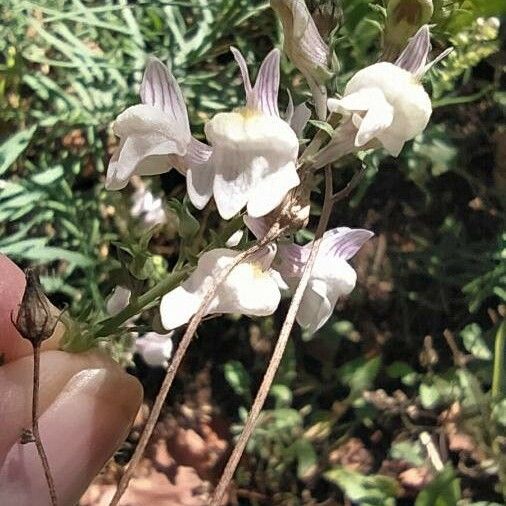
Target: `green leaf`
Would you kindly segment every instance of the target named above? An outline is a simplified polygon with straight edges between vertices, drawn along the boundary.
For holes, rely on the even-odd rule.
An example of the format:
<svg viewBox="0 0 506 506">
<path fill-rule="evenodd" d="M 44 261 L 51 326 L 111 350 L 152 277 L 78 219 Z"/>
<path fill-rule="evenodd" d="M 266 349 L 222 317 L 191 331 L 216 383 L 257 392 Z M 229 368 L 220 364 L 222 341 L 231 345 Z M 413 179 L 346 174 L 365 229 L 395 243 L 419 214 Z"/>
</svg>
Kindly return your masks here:
<svg viewBox="0 0 506 506">
<path fill-rule="evenodd" d="M 334 132 L 334 128 L 328 123 L 324 121 L 316 120 L 309 120 L 309 123 L 313 125 L 319 129 L 325 131 L 331 138 Z"/>
<path fill-rule="evenodd" d="M 492 417 L 496 423 L 504 427 L 506 427 L 506 399 L 503 399 L 494 406 L 492 412 Z"/>
<path fill-rule="evenodd" d="M 58 247 L 44 246 L 42 247 L 34 248 L 24 252 L 24 258 L 42 263 L 60 260 L 65 261 L 72 265 L 80 267 L 87 267 L 93 265 L 93 260 L 78 252 L 71 251 Z"/>
<path fill-rule="evenodd" d="M 377 356 L 368 361 L 361 358 L 348 362 L 338 370 L 338 377 L 340 377 L 342 382 L 350 387 L 351 391 L 350 396 L 356 396 L 366 389 L 371 387 L 379 371 L 381 364 L 381 357 Z"/>
<path fill-rule="evenodd" d="M 456 477 L 454 469 L 450 466 L 447 466 L 442 472 L 437 475 L 435 479 L 430 482 L 427 487 L 418 494 L 415 502 L 415 506 L 455 506 L 461 498 L 460 483 L 459 479 Z"/>
<path fill-rule="evenodd" d="M 297 460 L 297 477 L 302 480 L 309 479 L 316 469 L 318 460 L 317 454 L 311 442 L 304 438 L 301 438 L 295 442 L 291 449 L 295 452 Z"/>
<path fill-rule="evenodd" d="M 406 461 L 414 466 L 421 466 L 425 461 L 423 450 L 419 441 L 404 440 L 392 444 L 390 451 L 390 456 L 395 459 Z"/>
<path fill-rule="evenodd" d="M 491 360 L 493 355 L 482 336 L 483 335 L 481 327 L 475 323 L 471 323 L 464 328 L 461 332 L 460 335 L 463 340 L 464 345 L 467 351 L 471 353 L 475 358 L 483 360 Z"/>
<path fill-rule="evenodd" d="M 250 389 L 250 378 L 248 373 L 241 362 L 235 360 L 227 362 L 224 366 L 224 372 L 225 378 L 236 394 L 245 397 L 249 399 L 251 394 Z"/>
<path fill-rule="evenodd" d="M 350 500 L 362 506 L 395 506 L 395 497 L 399 494 L 400 488 L 397 482 L 393 479 L 389 477 L 381 475 L 374 475 L 366 476 L 356 472 L 343 468 L 337 468 L 329 471 L 324 474 L 325 478 L 339 486 Z"/>
<path fill-rule="evenodd" d="M 9 138 L 0 145 L 0 175 L 4 173 L 27 147 L 37 127 L 36 124 L 30 128 L 20 131 Z"/>
</svg>

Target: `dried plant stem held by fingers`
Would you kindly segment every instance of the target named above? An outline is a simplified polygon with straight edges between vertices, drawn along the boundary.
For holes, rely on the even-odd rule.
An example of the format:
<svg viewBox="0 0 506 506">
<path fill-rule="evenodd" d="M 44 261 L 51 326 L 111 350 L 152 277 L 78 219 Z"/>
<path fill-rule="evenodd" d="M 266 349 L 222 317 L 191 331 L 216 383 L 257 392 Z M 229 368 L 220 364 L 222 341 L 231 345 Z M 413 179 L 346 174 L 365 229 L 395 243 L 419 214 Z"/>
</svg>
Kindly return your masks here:
<svg viewBox="0 0 506 506">
<path fill-rule="evenodd" d="M 130 480 L 143 455 L 160 414 L 162 408 L 175 376 L 198 326 L 201 322 L 220 285 L 235 267 L 253 255 L 284 232 L 284 228 L 275 223 L 266 236 L 250 248 L 239 254 L 234 260 L 215 280 L 213 284 L 206 294 L 198 310 L 191 319 L 169 366 L 161 387 L 151 411 L 136 449 L 129 464 L 121 478 L 115 494 L 109 506 L 117 505 L 128 486 Z"/>
<path fill-rule="evenodd" d="M 15 321 L 11 318 L 14 325 L 22 337 L 30 341 L 33 347 L 33 359 L 34 363 L 33 370 L 32 411 L 32 421 L 30 438 L 25 431 L 22 439 L 24 443 L 34 442 L 42 464 L 49 491 L 52 506 L 56 506 L 58 503 L 54 481 L 51 472 L 48 459 L 40 436 L 38 423 L 39 409 L 40 355 L 42 342 L 52 336 L 59 320 L 58 316 L 54 315 L 54 309 L 42 290 L 38 277 L 33 270 L 26 270 L 26 288 L 19 308 L 17 317 Z"/>
<path fill-rule="evenodd" d="M 325 170 L 325 200 L 311 252 L 301 279 L 294 294 L 279 336 L 276 346 L 243 430 L 230 457 L 212 498 L 211 506 L 221 506 L 222 501 L 249 439 L 253 432 L 282 358 L 303 296 L 309 281 L 310 274 L 316 258 L 321 240 L 327 226 L 332 208 L 333 203 L 332 174 L 329 166 Z"/>
</svg>

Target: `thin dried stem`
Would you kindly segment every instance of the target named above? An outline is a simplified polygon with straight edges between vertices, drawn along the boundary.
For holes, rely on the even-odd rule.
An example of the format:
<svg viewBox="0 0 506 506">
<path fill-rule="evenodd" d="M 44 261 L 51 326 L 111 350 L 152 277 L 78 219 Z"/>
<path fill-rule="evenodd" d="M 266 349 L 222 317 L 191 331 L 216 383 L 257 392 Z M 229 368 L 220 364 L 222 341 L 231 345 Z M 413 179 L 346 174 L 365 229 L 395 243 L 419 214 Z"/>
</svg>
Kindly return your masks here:
<svg viewBox="0 0 506 506">
<path fill-rule="evenodd" d="M 35 443 L 43 468 L 49 491 L 52 506 L 57 506 L 58 502 L 57 500 L 56 489 L 45 450 L 40 436 L 38 423 L 39 413 L 39 397 L 40 375 L 40 362 L 41 342 L 33 345 L 33 359 L 34 363 L 33 370 L 32 410 L 32 425 L 31 429 L 34 443 Z"/>
<path fill-rule="evenodd" d="M 286 228 L 280 228 L 276 222 L 265 237 L 250 248 L 236 256 L 232 264 L 222 271 L 206 294 L 200 307 L 190 321 L 186 330 L 167 370 L 166 374 L 139 441 L 131 460 L 120 480 L 116 493 L 111 501 L 109 506 L 114 506 L 118 504 L 127 487 L 132 476 L 143 455 L 158 419 L 165 400 L 181 363 L 198 326 L 203 318 L 220 285 L 238 264 L 246 260 L 283 233 Z"/>
<path fill-rule="evenodd" d="M 363 179 L 365 175 L 366 171 L 366 167 L 362 167 L 359 171 L 355 173 L 351 180 L 346 186 L 346 187 L 339 191 L 335 193 L 332 197 L 332 202 L 335 203 L 347 197 L 358 185 Z"/>
<path fill-rule="evenodd" d="M 309 280 L 322 238 L 328 223 L 333 203 L 332 175 L 330 167 L 325 168 L 325 200 L 308 261 L 293 297 L 272 356 L 258 392 L 243 430 L 229 459 L 217 486 L 210 504 L 212 506 L 220 506 L 247 444 L 253 432 L 282 358 L 292 329 L 294 324 L 296 315 Z"/>
</svg>

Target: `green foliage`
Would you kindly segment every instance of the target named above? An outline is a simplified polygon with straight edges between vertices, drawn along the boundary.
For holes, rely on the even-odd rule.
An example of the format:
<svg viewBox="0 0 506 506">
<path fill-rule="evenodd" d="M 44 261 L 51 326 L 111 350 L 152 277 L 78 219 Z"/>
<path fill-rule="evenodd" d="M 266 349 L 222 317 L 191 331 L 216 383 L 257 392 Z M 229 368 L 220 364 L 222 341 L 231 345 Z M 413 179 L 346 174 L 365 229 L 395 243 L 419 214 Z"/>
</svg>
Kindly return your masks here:
<svg viewBox="0 0 506 506">
<path fill-rule="evenodd" d="M 452 506 L 457 504 L 461 497 L 460 484 L 455 472 L 451 466 L 448 466 L 436 476 L 436 478 L 418 495 L 415 502 L 415 506 Z"/>
<path fill-rule="evenodd" d="M 364 476 L 359 473 L 341 468 L 329 470 L 325 474 L 325 478 L 339 486 L 350 500 L 362 506 L 396 506 L 395 498 L 399 491 L 397 483 L 392 479 L 386 476 L 374 475 Z"/>
</svg>

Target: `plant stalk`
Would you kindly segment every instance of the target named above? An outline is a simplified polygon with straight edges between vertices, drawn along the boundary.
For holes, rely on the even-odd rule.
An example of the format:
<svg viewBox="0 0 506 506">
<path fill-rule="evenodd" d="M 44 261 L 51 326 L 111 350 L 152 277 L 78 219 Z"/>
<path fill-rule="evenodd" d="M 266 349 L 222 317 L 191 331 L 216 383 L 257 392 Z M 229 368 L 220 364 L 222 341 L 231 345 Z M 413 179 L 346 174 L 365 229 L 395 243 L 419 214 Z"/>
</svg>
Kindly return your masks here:
<svg viewBox="0 0 506 506">
<path fill-rule="evenodd" d="M 181 363 L 198 326 L 202 320 L 220 285 L 238 264 L 246 260 L 272 241 L 281 235 L 285 229 L 280 229 L 276 223 L 264 238 L 247 250 L 236 256 L 233 263 L 222 271 L 206 294 L 203 301 L 198 310 L 190 321 L 170 364 L 143 431 L 141 437 L 130 462 L 121 478 L 115 494 L 109 505 L 114 506 L 118 504 L 127 487 L 132 476 L 143 455 L 158 419 L 165 400 Z"/>
<path fill-rule="evenodd" d="M 146 306 L 175 288 L 189 273 L 189 269 L 185 269 L 172 273 L 159 283 L 145 293 L 129 303 L 126 307 L 113 317 L 108 318 L 101 323 L 94 335 L 96 338 L 105 337 L 117 331 L 118 328 L 131 318 L 140 313 Z"/>
<path fill-rule="evenodd" d="M 493 369 L 492 392 L 492 398 L 499 401 L 504 394 L 503 390 L 504 386 L 506 343 L 506 319 L 504 319 L 499 326 L 495 338 L 494 361 Z"/>
<path fill-rule="evenodd" d="M 322 211 L 309 257 L 300 281 L 295 292 L 290 305 L 271 359 L 243 430 L 229 459 L 217 486 L 210 504 L 212 506 L 220 506 L 247 444 L 253 432 L 286 348 L 290 334 L 294 324 L 296 315 L 309 280 L 312 269 L 317 256 L 322 237 L 326 229 L 330 216 L 333 204 L 332 173 L 329 165 L 325 169 L 325 197 Z"/>
<path fill-rule="evenodd" d="M 41 342 L 33 345 L 33 359 L 34 363 L 33 370 L 32 410 L 32 427 L 31 429 L 34 443 L 35 443 L 43 468 L 49 491 L 52 506 L 57 506 L 58 502 L 57 498 L 56 489 L 45 450 L 40 436 L 38 423 L 39 413 L 39 397 L 40 375 L 40 364 Z"/>
</svg>

